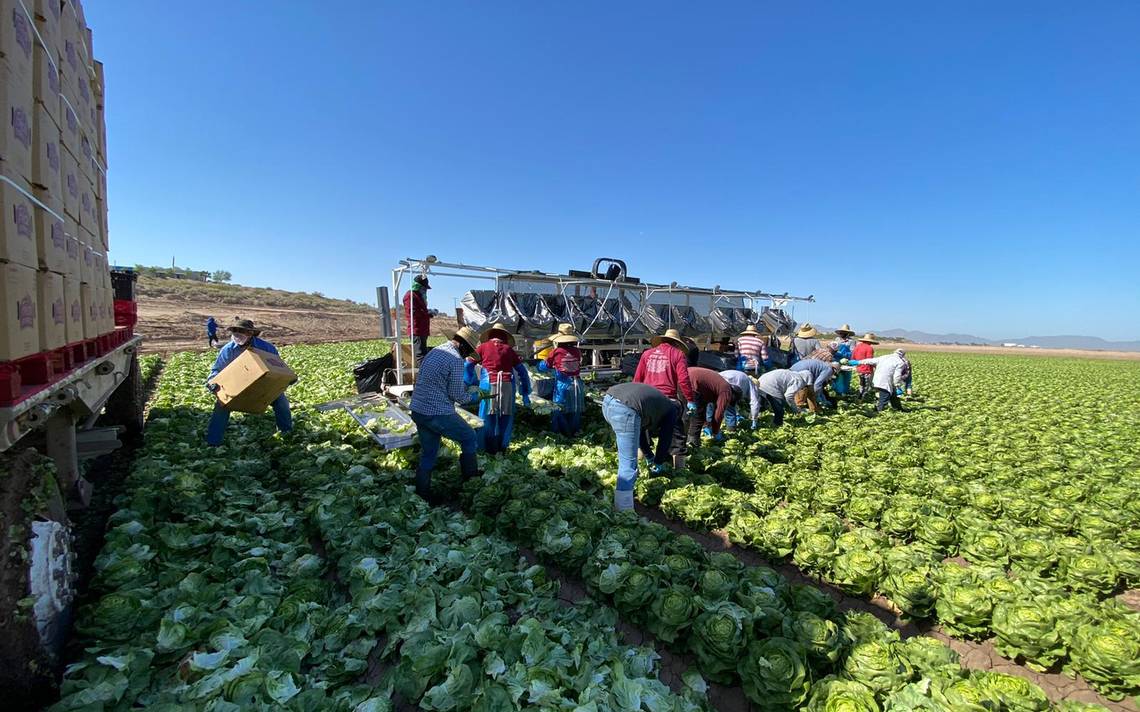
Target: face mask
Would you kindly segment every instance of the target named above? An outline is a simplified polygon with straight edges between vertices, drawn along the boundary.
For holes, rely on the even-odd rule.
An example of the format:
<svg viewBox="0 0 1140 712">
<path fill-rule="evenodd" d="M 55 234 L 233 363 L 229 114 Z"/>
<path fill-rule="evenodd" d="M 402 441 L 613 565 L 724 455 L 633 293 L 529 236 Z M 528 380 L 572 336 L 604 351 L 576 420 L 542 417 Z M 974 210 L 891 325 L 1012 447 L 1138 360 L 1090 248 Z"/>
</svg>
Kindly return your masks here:
<svg viewBox="0 0 1140 712">
<path fill-rule="evenodd" d="M 251 337 L 247 334 L 234 333 L 232 338 L 235 343 L 240 346 L 246 345 L 249 341 Z"/>
</svg>

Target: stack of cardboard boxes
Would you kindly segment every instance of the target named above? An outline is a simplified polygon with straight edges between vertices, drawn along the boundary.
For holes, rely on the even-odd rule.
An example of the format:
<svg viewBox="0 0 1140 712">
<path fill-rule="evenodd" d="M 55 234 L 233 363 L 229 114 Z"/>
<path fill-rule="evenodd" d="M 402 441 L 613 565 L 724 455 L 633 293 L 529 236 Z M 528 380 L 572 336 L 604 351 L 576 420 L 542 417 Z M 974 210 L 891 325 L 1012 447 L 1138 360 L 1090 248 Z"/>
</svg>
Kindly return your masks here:
<svg viewBox="0 0 1140 712">
<path fill-rule="evenodd" d="M 102 65 L 93 60 L 92 41 L 80 0 L 0 0 L 0 161 L 0 307 L 0 362 L 14 360 L 89 340 L 114 330 L 113 297 L 107 258 L 106 157 Z"/>
</svg>

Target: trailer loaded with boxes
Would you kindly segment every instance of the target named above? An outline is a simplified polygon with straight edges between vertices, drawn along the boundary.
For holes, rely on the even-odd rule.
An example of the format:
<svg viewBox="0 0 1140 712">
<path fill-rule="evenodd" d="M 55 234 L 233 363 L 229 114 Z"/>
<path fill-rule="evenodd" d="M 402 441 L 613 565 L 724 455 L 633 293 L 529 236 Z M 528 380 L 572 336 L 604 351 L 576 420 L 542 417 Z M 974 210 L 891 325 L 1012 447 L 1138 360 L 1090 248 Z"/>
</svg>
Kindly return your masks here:
<svg viewBox="0 0 1140 712">
<path fill-rule="evenodd" d="M 68 629 L 73 583 L 71 533 L 73 514 L 89 502 L 92 489 L 83 476 L 84 461 L 108 453 L 120 445 L 119 437 L 142 428 L 142 385 L 136 356 L 141 337 L 135 335 L 134 273 L 109 268 L 103 66 L 93 59 L 92 37 L 79 0 L 0 0 L 0 247 L 0 472 L 0 516 L 6 529 L 0 544 L 1 560 L 26 562 L 0 576 L 0 683 L 14 708 L 22 708 L 53 682 L 61 645 Z"/>
</svg>

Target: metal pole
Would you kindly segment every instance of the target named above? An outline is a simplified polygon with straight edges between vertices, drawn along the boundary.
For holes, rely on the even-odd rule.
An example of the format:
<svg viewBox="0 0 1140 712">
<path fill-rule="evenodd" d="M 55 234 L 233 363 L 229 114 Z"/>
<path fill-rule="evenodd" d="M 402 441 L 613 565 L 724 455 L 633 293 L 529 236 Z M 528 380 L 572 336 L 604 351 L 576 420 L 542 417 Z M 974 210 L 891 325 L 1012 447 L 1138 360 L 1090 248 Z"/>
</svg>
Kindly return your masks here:
<svg viewBox="0 0 1140 712">
<path fill-rule="evenodd" d="M 76 423 L 69 408 L 59 408 L 48 418 L 45 428 L 46 452 L 56 465 L 58 477 L 65 493 L 70 493 L 77 484 L 80 478 L 76 432 Z"/>
<path fill-rule="evenodd" d="M 392 291 L 396 305 L 397 317 L 394 321 L 394 340 L 393 347 L 395 351 L 396 376 L 398 385 L 404 385 L 402 352 L 400 347 L 401 327 L 400 308 L 402 304 L 399 292 L 399 287 L 401 276 L 402 268 L 398 269 L 394 269 L 392 275 Z"/>
</svg>

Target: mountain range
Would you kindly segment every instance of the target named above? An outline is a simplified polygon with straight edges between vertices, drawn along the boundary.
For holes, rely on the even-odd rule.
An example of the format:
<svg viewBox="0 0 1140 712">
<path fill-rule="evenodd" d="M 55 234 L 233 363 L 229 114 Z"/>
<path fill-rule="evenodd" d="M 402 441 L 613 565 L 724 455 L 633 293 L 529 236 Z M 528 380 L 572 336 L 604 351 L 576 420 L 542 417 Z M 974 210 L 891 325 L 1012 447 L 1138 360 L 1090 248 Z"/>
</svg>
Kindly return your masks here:
<svg viewBox="0 0 1140 712">
<path fill-rule="evenodd" d="M 939 334 L 903 329 L 887 329 L 875 332 L 881 336 L 891 338 L 900 338 L 917 343 L 946 343 L 1000 345 L 1004 343 L 1012 343 L 1028 346 L 1037 346 L 1043 348 L 1093 350 L 1132 351 L 1140 351 L 1140 341 L 1110 341 L 1099 337 L 1078 335 L 1032 336 L 994 340 L 967 334 L 952 333 Z"/>
</svg>

